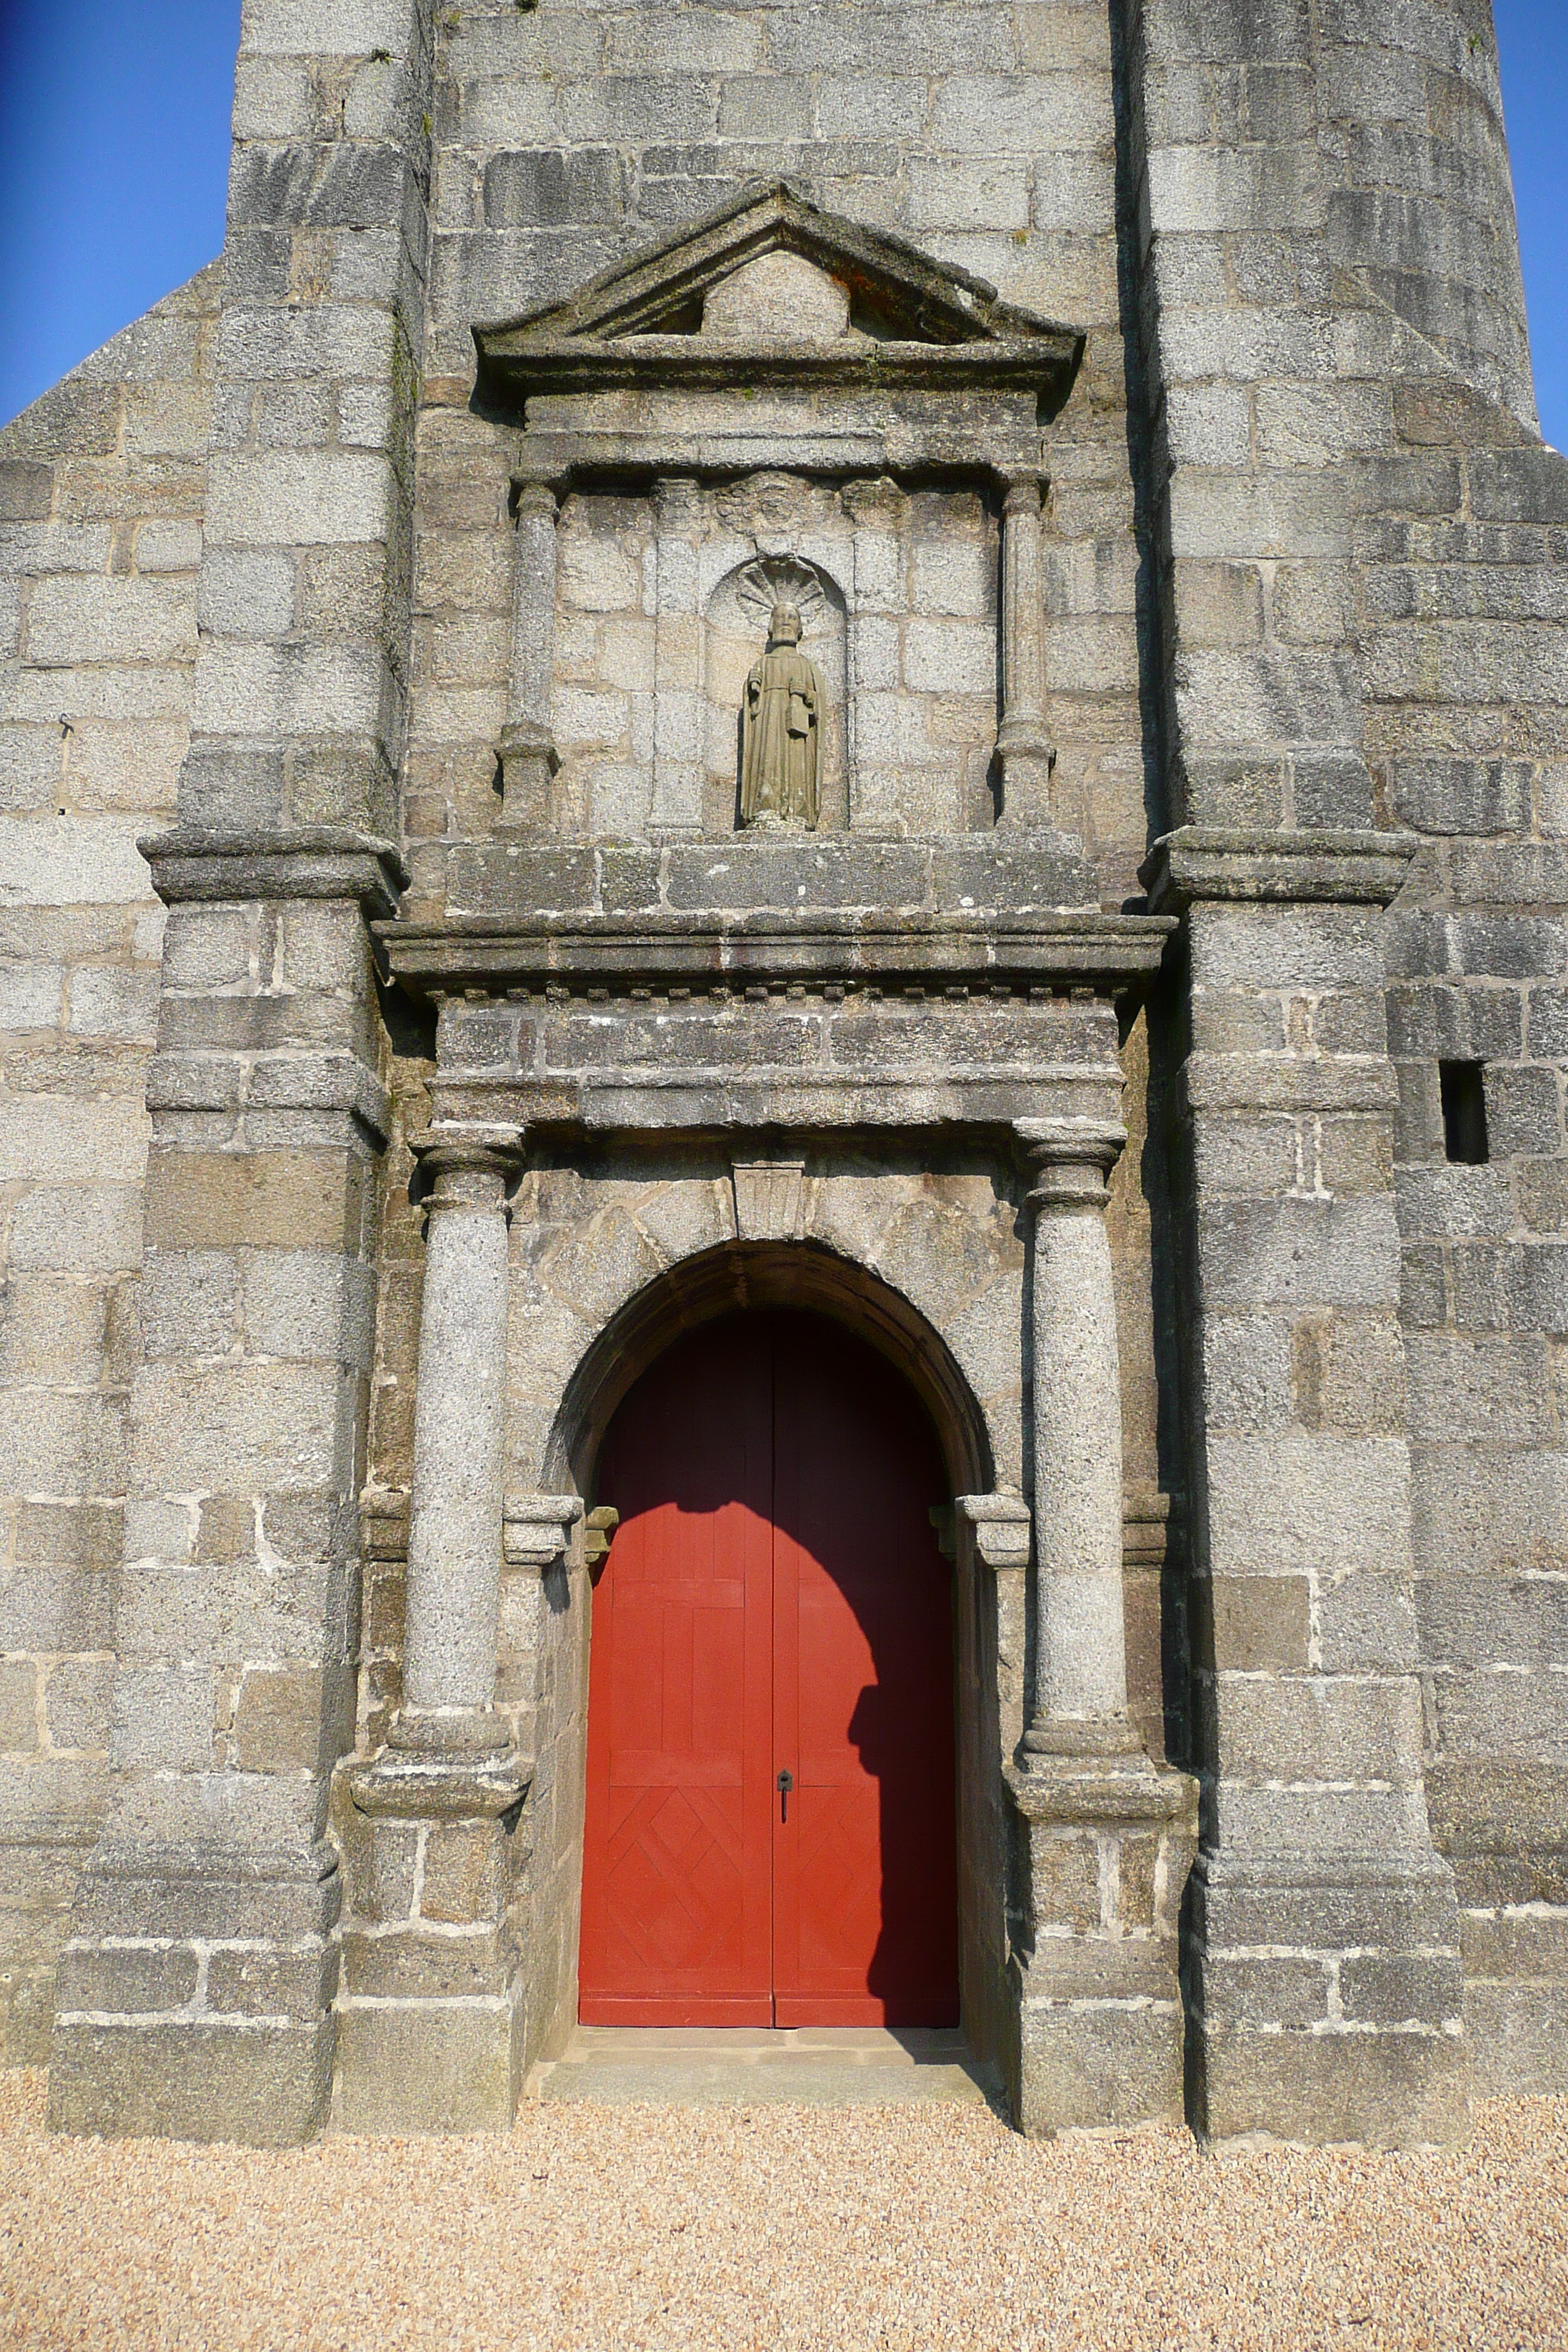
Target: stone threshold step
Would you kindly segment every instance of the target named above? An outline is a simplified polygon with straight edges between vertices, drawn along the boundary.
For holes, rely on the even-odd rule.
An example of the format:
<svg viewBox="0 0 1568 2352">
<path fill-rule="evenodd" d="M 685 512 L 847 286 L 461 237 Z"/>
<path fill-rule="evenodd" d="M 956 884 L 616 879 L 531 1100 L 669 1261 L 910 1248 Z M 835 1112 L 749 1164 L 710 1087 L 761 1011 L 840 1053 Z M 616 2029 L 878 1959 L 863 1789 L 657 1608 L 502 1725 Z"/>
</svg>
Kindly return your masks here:
<svg viewBox="0 0 1568 2352">
<path fill-rule="evenodd" d="M 772 2032 L 745 2029 L 578 2027 L 560 2056 L 533 2068 L 527 2093 L 537 2100 L 735 2105 L 781 2102 L 821 2105 L 928 2102 L 994 2104 L 998 2089 L 991 2071 L 973 2060 L 961 2034 L 952 2031 L 862 2028 L 792 2029 Z"/>
</svg>

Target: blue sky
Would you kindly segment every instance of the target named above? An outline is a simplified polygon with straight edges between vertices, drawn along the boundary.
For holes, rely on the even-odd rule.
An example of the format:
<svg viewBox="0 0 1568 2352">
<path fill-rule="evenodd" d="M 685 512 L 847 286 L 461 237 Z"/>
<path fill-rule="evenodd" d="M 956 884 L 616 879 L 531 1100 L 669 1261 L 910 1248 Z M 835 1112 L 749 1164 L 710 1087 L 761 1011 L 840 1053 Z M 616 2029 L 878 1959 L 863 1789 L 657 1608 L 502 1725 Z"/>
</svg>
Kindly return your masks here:
<svg viewBox="0 0 1568 2352">
<path fill-rule="evenodd" d="M 0 0 L 0 421 L 9 417 L 114 331 L 215 256 L 221 247 L 233 58 L 237 41 L 238 0 Z M 1549 439 L 1568 449 L 1568 0 L 1495 0 L 1542 425 Z"/>
</svg>

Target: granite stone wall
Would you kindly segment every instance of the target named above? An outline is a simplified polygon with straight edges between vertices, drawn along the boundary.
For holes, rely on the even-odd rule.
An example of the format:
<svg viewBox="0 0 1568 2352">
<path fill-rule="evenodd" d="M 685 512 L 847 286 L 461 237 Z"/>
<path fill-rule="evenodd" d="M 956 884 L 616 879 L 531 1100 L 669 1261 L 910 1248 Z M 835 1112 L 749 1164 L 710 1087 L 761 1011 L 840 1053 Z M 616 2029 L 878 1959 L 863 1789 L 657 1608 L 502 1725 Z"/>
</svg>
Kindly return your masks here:
<svg viewBox="0 0 1568 2352">
<path fill-rule="evenodd" d="M 156 1020 L 163 915 L 135 839 L 172 814 L 189 729 L 220 268 L 215 265 L 158 305 L 0 432 L 0 598 L 5 642 L 0 708 L 0 1052 L 3 1061 L 3 1282 L 0 1339 L 0 2049 L 8 2063 L 39 2063 L 47 2052 L 56 1955 L 66 1932 L 76 1875 L 106 1803 L 115 1595 L 121 1545 L 128 1391 L 138 1358 L 141 1191 L 149 1135 L 144 1093 Z"/>
</svg>

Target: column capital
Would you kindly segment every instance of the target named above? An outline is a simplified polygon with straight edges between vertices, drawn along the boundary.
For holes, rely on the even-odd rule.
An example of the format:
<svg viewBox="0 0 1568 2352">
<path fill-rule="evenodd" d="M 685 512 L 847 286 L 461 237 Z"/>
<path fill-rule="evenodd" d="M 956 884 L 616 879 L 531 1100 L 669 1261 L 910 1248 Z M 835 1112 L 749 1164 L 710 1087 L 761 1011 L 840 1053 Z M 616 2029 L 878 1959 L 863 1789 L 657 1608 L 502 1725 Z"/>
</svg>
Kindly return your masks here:
<svg viewBox="0 0 1568 2352">
<path fill-rule="evenodd" d="M 653 502 L 661 525 L 677 530 L 682 523 L 695 519 L 689 509 L 700 503 L 702 487 L 699 477 L 689 473 L 673 473 L 658 475 L 652 485 Z M 689 509 L 685 515 L 679 512 L 683 507 Z"/>
<path fill-rule="evenodd" d="M 1005 516 L 1038 515 L 1043 504 L 1046 484 L 1042 477 L 1035 473 L 1006 476 L 1004 484 L 1004 512 Z"/>
<path fill-rule="evenodd" d="M 552 523 L 558 520 L 559 506 L 558 494 L 551 483 L 538 478 L 512 477 L 513 496 L 512 506 L 514 521 L 525 517 L 544 519 Z"/>
<path fill-rule="evenodd" d="M 1018 1155 L 1032 1181 L 1027 1201 L 1038 1212 L 1060 1210 L 1103 1210 L 1108 1199 L 1107 1180 L 1126 1142 L 1126 1130 L 1119 1124 L 1078 1117 L 1017 1121 L 1013 1129 Z"/>
<path fill-rule="evenodd" d="M 522 1130 L 510 1128 L 479 1128 L 444 1133 L 433 1128 L 410 1139 L 409 1149 L 430 1188 L 427 1206 L 434 1210 L 459 1206 L 504 1209 L 505 1187 L 524 1165 Z"/>
</svg>

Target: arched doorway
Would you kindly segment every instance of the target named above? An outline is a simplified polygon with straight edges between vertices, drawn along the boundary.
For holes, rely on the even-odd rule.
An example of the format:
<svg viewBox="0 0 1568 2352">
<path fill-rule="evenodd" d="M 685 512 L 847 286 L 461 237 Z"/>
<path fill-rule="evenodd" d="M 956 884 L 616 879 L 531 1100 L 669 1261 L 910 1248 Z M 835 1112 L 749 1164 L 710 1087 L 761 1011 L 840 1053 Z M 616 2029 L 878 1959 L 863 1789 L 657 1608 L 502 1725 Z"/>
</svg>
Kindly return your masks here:
<svg viewBox="0 0 1568 2352">
<path fill-rule="evenodd" d="M 595 1499 L 616 1507 L 622 1521 L 595 1595 L 591 1667 L 579 2016 L 589 2024 L 953 2024 L 959 2016 L 952 1583 L 928 1515 L 949 1493 L 938 1441 L 917 1400 L 886 1359 L 826 1318 L 785 1309 L 731 1316 L 683 1339 L 653 1363 L 615 1412 L 600 1456 Z"/>
</svg>

